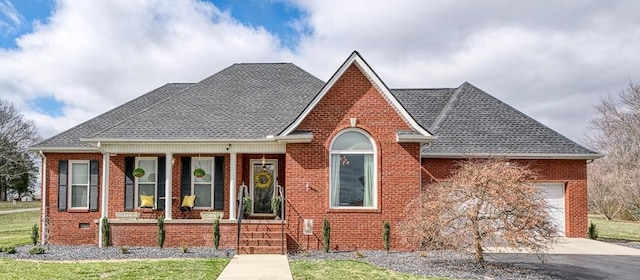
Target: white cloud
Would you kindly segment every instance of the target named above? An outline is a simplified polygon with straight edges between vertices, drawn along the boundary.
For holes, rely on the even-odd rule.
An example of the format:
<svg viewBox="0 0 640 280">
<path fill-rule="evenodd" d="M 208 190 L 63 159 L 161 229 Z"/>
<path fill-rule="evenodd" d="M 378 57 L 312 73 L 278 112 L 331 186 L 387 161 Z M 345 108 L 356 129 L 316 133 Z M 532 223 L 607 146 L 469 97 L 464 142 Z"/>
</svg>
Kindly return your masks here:
<svg viewBox="0 0 640 280">
<path fill-rule="evenodd" d="M 4 32 L 11 33 L 15 31 L 17 27 L 18 27 L 22 24 L 23 16 L 20 14 L 9 0 L 0 1 L 0 33 Z"/>
<path fill-rule="evenodd" d="M 373 2 L 365 0 L 341 1 L 289 1 L 304 11 L 302 19 L 287 20 L 304 34 L 293 52 L 282 48 L 278 38 L 264 29 L 244 25 L 211 4 L 188 0 L 172 1 L 82 1 L 60 0 L 50 19 L 43 24 L 38 24 L 32 33 L 19 38 L 17 50 L 0 50 L 0 92 L 35 120 L 45 136 L 58 132 L 136 97 L 167 82 L 190 82 L 199 80 L 235 62 L 292 61 L 322 79 L 327 80 L 353 49 L 358 50 L 390 87 L 454 87 L 468 81 L 574 140 L 578 141 L 593 113 L 591 107 L 600 97 L 625 87 L 629 80 L 640 81 L 640 55 L 640 19 L 634 14 L 640 7 L 635 1 L 530 1 L 405 1 Z M 27 107 L 29 99 L 49 95 L 65 104 L 61 117 L 46 116 Z"/>
<path fill-rule="evenodd" d="M 278 39 L 264 30 L 244 26 L 210 4 L 191 1 L 64 1 L 58 1 L 56 10 L 46 24 L 36 26 L 33 32 L 17 39 L 18 49 L 0 51 L 0 90 L 5 98 L 16 103 L 27 116 L 35 120 L 44 137 L 50 136 L 169 82 L 194 82 L 214 73 L 233 63 L 281 60 Z M 41 96 L 51 96 L 66 105 L 62 110 L 63 116 L 54 118 L 44 115 L 27 106 L 29 100 Z"/>
<path fill-rule="evenodd" d="M 629 79 L 640 81 L 640 56 L 635 55 L 640 47 L 640 19 L 632 14 L 640 8 L 640 4 L 632 1 L 601 2 L 593 1 L 514 2 L 510 1 L 398 1 L 384 4 L 362 0 L 330 5 L 317 1 L 301 2 L 308 15 L 306 22 L 314 32 L 300 43 L 301 65 L 326 79 L 341 61 L 336 61 L 334 53 L 339 53 L 342 60 L 351 49 L 358 49 L 389 87 L 454 87 L 468 81 L 574 140 L 580 140 L 593 113 L 592 106 L 603 96 L 626 86 Z"/>
</svg>

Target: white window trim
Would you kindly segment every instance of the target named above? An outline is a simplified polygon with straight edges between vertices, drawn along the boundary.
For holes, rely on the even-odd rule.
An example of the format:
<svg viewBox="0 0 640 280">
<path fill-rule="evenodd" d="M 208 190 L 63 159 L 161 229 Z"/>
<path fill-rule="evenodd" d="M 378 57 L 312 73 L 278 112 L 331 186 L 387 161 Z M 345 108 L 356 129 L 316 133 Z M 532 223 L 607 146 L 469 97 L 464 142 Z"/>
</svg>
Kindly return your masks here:
<svg viewBox="0 0 640 280">
<path fill-rule="evenodd" d="M 140 160 L 151 160 L 155 161 L 155 169 L 152 173 L 156 174 L 153 191 L 154 200 L 154 204 L 153 209 L 157 209 L 157 202 L 156 204 L 157 198 L 158 176 L 158 157 L 136 157 L 135 162 L 134 169 L 138 167 Z M 140 209 L 139 204 L 139 190 L 138 188 L 139 182 L 138 178 L 134 176 L 134 208 Z M 150 174 L 149 170 L 145 170 L 145 174 Z M 151 183 L 144 183 L 145 185 Z"/>
<path fill-rule="evenodd" d="M 68 209 L 84 209 L 89 210 L 90 181 L 91 177 L 90 176 L 90 160 L 70 160 L 68 163 L 69 167 L 68 178 L 68 184 L 69 188 L 68 195 Z M 87 203 L 86 207 L 72 207 L 73 187 L 73 163 L 77 164 L 79 163 L 87 165 L 87 180 L 86 184 L 87 194 Z"/>
<path fill-rule="evenodd" d="M 214 194 L 214 184 L 215 180 L 214 175 L 215 165 L 214 167 L 215 162 L 213 157 L 203 157 L 199 158 L 194 158 L 191 161 L 191 170 L 190 174 L 191 178 L 191 195 L 195 195 L 195 184 L 196 186 L 195 177 L 193 174 L 196 168 L 196 160 L 203 161 L 210 161 L 212 170 L 205 170 L 206 172 L 210 172 L 211 178 L 210 186 L 211 190 L 211 207 L 195 207 L 192 209 L 209 210 L 213 210 L 215 205 Z M 202 185 L 207 184 L 204 182 L 199 182 L 198 185 Z M 196 201 L 198 198 L 196 196 Z"/>
<path fill-rule="evenodd" d="M 341 131 L 334 136 L 330 144 L 329 149 L 329 161 L 328 159 L 329 167 L 329 179 L 328 177 L 329 185 L 329 195 L 328 204 L 330 209 L 359 210 L 377 210 L 379 205 L 378 200 L 378 153 L 376 143 L 369 133 L 361 129 L 355 128 L 348 128 Z M 373 189 L 374 187 L 373 196 L 373 206 L 368 207 L 366 206 L 331 206 L 331 197 L 333 188 L 331 186 L 331 175 L 333 171 L 331 167 L 331 156 L 334 154 L 372 154 L 374 167 L 373 168 Z M 373 147 L 373 151 L 351 151 L 335 152 L 332 148 L 336 139 L 341 135 L 347 132 L 358 132 L 367 137 Z"/>
</svg>

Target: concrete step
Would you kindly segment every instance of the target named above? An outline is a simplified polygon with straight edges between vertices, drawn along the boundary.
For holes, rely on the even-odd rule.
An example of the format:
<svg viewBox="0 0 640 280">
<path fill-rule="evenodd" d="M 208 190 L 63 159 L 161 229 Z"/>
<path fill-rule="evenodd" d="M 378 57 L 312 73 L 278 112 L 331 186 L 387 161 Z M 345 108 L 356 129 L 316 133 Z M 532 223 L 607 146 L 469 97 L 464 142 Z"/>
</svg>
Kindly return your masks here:
<svg viewBox="0 0 640 280">
<path fill-rule="evenodd" d="M 242 254 L 281 254 L 282 250 L 281 246 L 243 246 L 241 245 L 239 249 L 239 253 Z M 285 245 L 284 251 L 286 254 L 286 247 Z"/>
</svg>

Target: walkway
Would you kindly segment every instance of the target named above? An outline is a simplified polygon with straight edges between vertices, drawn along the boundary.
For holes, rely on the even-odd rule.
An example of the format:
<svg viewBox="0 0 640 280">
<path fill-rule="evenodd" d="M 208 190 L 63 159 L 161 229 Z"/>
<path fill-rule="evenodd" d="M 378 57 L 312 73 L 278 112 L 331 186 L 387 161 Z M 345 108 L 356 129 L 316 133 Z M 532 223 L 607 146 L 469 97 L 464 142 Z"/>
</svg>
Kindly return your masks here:
<svg viewBox="0 0 640 280">
<path fill-rule="evenodd" d="M 285 255 L 264 255 L 256 254 L 254 255 L 235 255 L 231 261 L 222 272 L 217 279 L 220 280 L 243 279 L 293 280 L 291 273 L 287 256 Z"/>
<path fill-rule="evenodd" d="M 0 210 L 0 215 L 3 214 L 17 213 L 24 212 L 34 211 L 38 211 L 41 209 L 39 208 L 25 208 L 23 209 L 5 210 Z"/>
</svg>

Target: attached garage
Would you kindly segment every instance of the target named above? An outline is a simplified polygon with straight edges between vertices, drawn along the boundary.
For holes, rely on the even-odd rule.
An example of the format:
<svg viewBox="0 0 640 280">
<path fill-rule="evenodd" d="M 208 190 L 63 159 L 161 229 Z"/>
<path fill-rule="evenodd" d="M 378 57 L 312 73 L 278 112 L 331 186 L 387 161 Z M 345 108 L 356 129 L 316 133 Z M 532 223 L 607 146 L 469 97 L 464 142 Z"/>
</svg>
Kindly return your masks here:
<svg viewBox="0 0 640 280">
<path fill-rule="evenodd" d="M 542 183 L 536 184 L 540 189 L 542 194 L 545 198 L 547 202 L 549 208 L 549 212 L 553 220 L 556 225 L 558 230 L 558 234 L 561 236 L 565 235 L 565 183 Z"/>
</svg>

